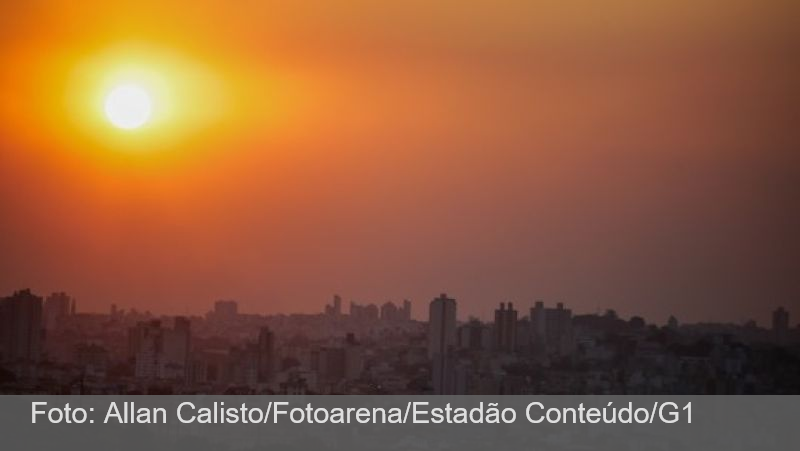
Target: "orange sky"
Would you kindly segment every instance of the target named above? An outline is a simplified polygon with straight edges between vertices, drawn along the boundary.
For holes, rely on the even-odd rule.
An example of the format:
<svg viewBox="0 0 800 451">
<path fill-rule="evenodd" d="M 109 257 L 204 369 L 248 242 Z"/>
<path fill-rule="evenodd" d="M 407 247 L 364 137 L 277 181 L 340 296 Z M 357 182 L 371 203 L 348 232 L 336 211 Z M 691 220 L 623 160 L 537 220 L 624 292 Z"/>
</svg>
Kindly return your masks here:
<svg viewBox="0 0 800 451">
<path fill-rule="evenodd" d="M 777 305 L 800 308 L 798 187 L 800 8 L 792 1 L 592 2 L 469 1 L 381 2 L 321 0 L 309 2 L 98 2 L 34 1 L 0 5 L 0 275 L 0 293 L 27 286 L 41 293 L 63 289 L 77 296 L 83 310 L 106 310 L 109 303 L 167 312 L 204 312 L 216 298 L 237 298 L 246 312 L 315 311 L 336 291 L 349 300 L 413 299 L 419 315 L 430 298 L 445 290 L 459 299 L 460 314 L 487 315 L 497 302 L 511 300 L 526 307 L 535 299 L 562 300 L 582 312 L 608 307 L 662 322 L 672 312 L 685 319 L 761 320 Z M 93 108 L 109 75 L 130 66 L 161 79 L 172 109 L 168 121 L 140 132 L 126 133 L 111 128 Z"/>
</svg>

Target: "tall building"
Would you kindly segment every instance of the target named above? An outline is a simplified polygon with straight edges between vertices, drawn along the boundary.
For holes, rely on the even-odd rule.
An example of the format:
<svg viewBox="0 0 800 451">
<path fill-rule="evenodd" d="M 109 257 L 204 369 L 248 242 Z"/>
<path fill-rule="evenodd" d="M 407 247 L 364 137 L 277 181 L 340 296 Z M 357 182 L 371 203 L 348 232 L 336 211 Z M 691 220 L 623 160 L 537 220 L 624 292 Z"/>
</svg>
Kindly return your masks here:
<svg viewBox="0 0 800 451">
<path fill-rule="evenodd" d="M 402 306 L 397 305 L 392 302 L 385 302 L 380 308 L 380 319 L 384 321 L 402 322 L 410 320 L 411 308 L 410 302 L 408 300 L 404 300 Z"/>
<path fill-rule="evenodd" d="M 400 318 L 399 313 L 400 311 L 397 307 L 393 302 L 385 302 L 380 308 L 380 319 L 384 321 L 398 321 Z"/>
<path fill-rule="evenodd" d="M 275 360 L 275 340 L 274 333 L 267 327 L 262 327 L 259 332 L 258 341 L 258 361 L 257 378 L 260 383 L 268 382 L 271 378 L 274 372 Z"/>
<path fill-rule="evenodd" d="M 75 300 L 64 292 L 54 292 L 45 299 L 43 309 L 43 316 L 44 328 L 47 330 L 52 330 L 65 318 L 75 313 Z"/>
<path fill-rule="evenodd" d="M 511 352 L 515 350 L 516 340 L 516 328 L 518 313 L 513 307 L 513 303 L 509 302 L 507 309 L 505 303 L 500 303 L 500 308 L 495 310 L 494 330 L 495 336 L 495 349 L 504 352 Z"/>
<path fill-rule="evenodd" d="M 470 318 L 469 322 L 459 328 L 459 347 L 473 351 L 486 351 L 491 349 L 494 339 L 491 328 L 476 318 Z"/>
<path fill-rule="evenodd" d="M 333 304 L 333 311 L 336 316 L 338 316 L 342 314 L 342 298 L 337 294 L 338 295 L 334 295 Z"/>
<path fill-rule="evenodd" d="M 129 329 L 128 341 L 129 347 L 129 355 L 135 360 L 134 374 L 136 378 L 143 379 L 156 379 L 159 375 L 160 359 L 163 348 L 163 331 L 160 320 L 152 320 L 150 321 L 143 321 L 138 323 Z"/>
<path fill-rule="evenodd" d="M 356 341 L 354 333 L 346 333 L 344 343 L 339 342 L 333 345 L 320 347 L 313 355 L 312 369 L 316 370 L 319 381 L 324 385 L 323 392 L 335 392 L 337 387 L 341 382 L 358 380 L 361 376 L 364 366 L 363 347 Z"/>
<path fill-rule="evenodd" d="M 0 300 L 0 361 L 19 361 L 36 362 L 40 359 L 41 353 L 42 321 L 42 298 L 33 294 L 30 290 L 26 289 L 15 292 L 12 296 Z"/>
<path fill-rule="evenodd" d="M 451 346 L 455 346 L 457 342 L 456 327 L 456 300 L 449 298 L 443 293 L 439 297 L 432 300 L 429 307 L 428 342 L 428 354 L 430 358 L 437 354 L 445 354 Z"/>
<path fill-rule="evenodd" d="M 173 329 L 163 328 L 160 320 L 143 321 L 130 328 L 128 337 L 129 355 L 135 360 L 134 373 L 136 378 L 148 380 L 157 379 L 167 379 L 175 381 L 186 381 L 189 371 L 189 359 L 191 348 L 191 334 L 190 321 L 183 317 L 175 317 Z"/>
<path fill-rule="evenodd" d="M 550 308 L 545 308 L 543 301 L 537 301 L 534 306 L 530 311 L 530 316 L 531 338 L 535 348 L 540 350 L 548 354 L 560 355 L 562 356 L 571 353 L 574 345 L 571 309 L 565 309 L 563 303 L 557 303 L 556 309 Z"/>
<path fill-rule="evenodd" d="M 191 350 L 191 324 L 188 318 L 179 316 L 174 319 L 173 329 L 163 331 L 163 346 L 162 355 L 160 359 L 159 377 L 164 379 L 177 380 L 186 380 L 188 374 L 189 362 L 189 358 Z"/>
<path fill-rule="evenodd" d="M 411 319 L 411 302 L 407 299 L 403 300 L 403 305 L 401 311 L 402 315 L 402 319 L 406 321 L 410 321 Z"/>
<path fill-rule="evenodd" d="M 428 355 L 432 361 L 433 385 L 435 394 L 451 394 L 454 389 L 454 355 L 453 348 L 457 343 L 456 318 L 456 301 L 443 293 L 439 297 L 432 300 L 429 307 L 428 342 Z"/>
<path fill-rule="evenodd" d="M 789 328 L 789 312 L 782 307 L 780 307 L 773 312 L 772 317 L 772 328 L 776 341 L 783 342 L 788 338 Z"/>
<path fill-rule="evenodd" d="M 377 305 L 373 304 L 361 305 L 351 301 L 350 308 L 350 316 L 355 319 L 376 320 L 379 318 L 379 309 Z"/>
<path fill-rule="evenodd" d="M 342 313 L 342 298 L 338 295 L 334 295 L 332 304 L 327 304 L 324 311 L 326 315 L 331 316 L 340 316 Z"/>
</svg>

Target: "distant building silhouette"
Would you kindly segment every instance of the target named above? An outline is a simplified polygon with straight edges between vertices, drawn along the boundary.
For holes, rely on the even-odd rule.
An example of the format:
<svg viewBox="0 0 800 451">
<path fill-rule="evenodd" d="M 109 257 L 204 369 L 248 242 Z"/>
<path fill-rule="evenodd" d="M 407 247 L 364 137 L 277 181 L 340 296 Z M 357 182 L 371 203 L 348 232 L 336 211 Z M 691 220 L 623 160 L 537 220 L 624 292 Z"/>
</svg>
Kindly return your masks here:
<svg viewBox="0 0 800 451">
<path fill-rule="evenodd" d="M 76 301 L 64 292 L 55 292 L 48 296 L 45 300 L 43 308 L 43 316 L 44 328 L 47 330 L 52 330 L 63 320 L 74 313 L 76 309 Z"/>
<path fill-rule="evenodd" d="M 343 344 L 338 344 L 331 346 L 325 346 L 319 349 L 316 355 L 316 366 L 321 382 L 327 386 L 326 392 L 333 392 L 333 388 L 346 381 L 350 381 L 359 379 L 364 368 L 363 351 L 362 347 L 356 340 L 354 334 L 348 333 Z"/>
<path fill-rule="evenodd" d="M 457 343 L 456 328 L 456 301 L 443 294 L 431 301 L 429 309 L 428 352 L 429 358 L 432 359 L 433 386 L 435 394 L 452 394 L 455 387 L 454 356 L 453 349 Z"/>
<path fill-rule="evenodd" d="M 558 302 L 555 309 L 549 308 L 545 308 L 543 301 L 537 301 L 534 306 L 530 311 L 530 317 L 531 337 L 534 343 L 534 347 L 543 351 L 548 354 L 563 355 L 569 354 L 572 350 L 573 344 L 572 313 L 570 309 L 565 309 L 563 303 Z"/>
<path fill-rule="evenodd" d="M 469 322 L 459 328 L 459 346 L 464 349 L 475 351 L 485 351 L 491 349 L 493 342 L 493 337 L 491 328 L 476 318 L 470 318 Z"/>
<path fill-rule="evenodd" d="M 159 358 L 163 348 L 163 331 L 161 328 L 161 321 L 155 320 L 138 322 L 134 327 L 129 329 L 128 343 L 129 355 L 133 358 L 135 366 L 134 371 L 135 377 L 141 379 L 154 379 L 158 376 Z"/>
<path fill-rule="evenodd" d="M 31 293 L 30 289 L 25 289 L 16 292 L 11 296 L 0 300 L 0 361 L 11 362 L 19 361 L 32 362 L 38 362 L 41 356 L 42 320 L 42 298 Z"/>
<path fill-rule="evenodd" d="M 429 310 L 428 353 L 430 358 L 437 354 L 445 354 L 449 348 L 456 345 L 456 303 L 455 299 L 448 298 L 446 294 L 443 294 L 431 301 Z"/>
<path fill-rule="evenodd" d="M 174 324 L 172 330 L 164 330 L 164 341 L 163 356 L 160 362 L 162 366 L 159 376 L 165 379 L 178 380 L 182 381 L 186 379 L 191 349 L 191 324 L 188 318 L 180 316 L 174 317 Z"/>
<path fill-rule="evenodd" d="M 412 320 L 411 319 L 411 302 L 407 299 L 403 300 L 403 305 L 401 311 L 403 320 L 408 321 Z"/>
<path fill-rule="evenodd" d="M 329 316 L 340 316 L 342 313 L 342 299 L 338 294 L 333 296 L 333 303 L 325 306 L 324 313 Z"/>
<path fill-rule="evenodd" d="M 258 382 L 266 382 L 270 380 L 273 375 L 276 357 L 275 352 L 275 338 L 273 332 L 267 327 L 262 327 L 259 332 L 258 343 Z"/>
<path fill-rule="evenodd" d="M 513 303 L 509 302 L 507 309 L 505 303 L 500 303 L 500 308 L 495 310 L 494 326 L 495 342 L 495 349 L 502 352 L 510 352 L 515 350 L 517 332 L 516 331 L 518 312 L 513 307 Z"/>
<path fill-rule="evenodd" d="M 401 307 L 391 302 L 387 302 L 380 306 L 380 319 L 384 321 L 397 322 L 406 321 L 410 321 L 411 307 L 410 301 L 406 300 L 405 299 Z"/>
<path fill-rule="evenodd" d="M 547 307 L 539 300 L 523 318 L 512 303 L 499 303 L 493 317 L 457 323 L 457 301 L 443 294 L 430 300 L 428 322 L 410 320 L 411 303 L 351 304 L 351 314 L 340 314 L 341 300 L 337 295 L 324 314 L 241 314 L 233 301 L 219 301 L 206 316 L 169 316 L 112 307 L 109 313 L 71 313 L 75 303 L 64 293 L 55 293 L 43 300 L 26 289 L 0 299 L 0 394 L 18 393 L 147 394 L 280 394 L 543 394 L 777 394 L 800 393 L 794 351 L 800 342 L 800 328 L 790 322 L 789 312 L 783 306 L 772 311 L 772 323 L 760 327 L 752 320 L 742 324 L 705 322 L 680 324 L 670 316 L 665 329 L 649 325 L 642 316 L 621 317 L 613 311 L 575 315 L 561 303 Z M 49 318 L 51 330 L 42 327 Z"/>
<path fill-rule="evenodd" d="M 374 304 L 361 305 L 351 301 L 350 306 L 350 315 L 352 318 L 366 320 L 377 320 L 379 317 L 379 308 Z"/>
<path fill-rule="evenodd" d="M 401 319 L 399 313 L 400 311 L 394 303 L 390 302 L 386 302 L 381 306 L 380 311 L 380 319 L 386 321 L 397 321 Z"/>
<path fill-rule="evenodd" d="M 93 378 L 103 380 L 107 374 L 107 370 L 110 358 L 108 351 L 102 345 L 81 343 L 75 347 L 75 363 L 85 377 Z"/>
<path fill-rule="evenodd" d="M 141 321 L 129 330 L 128 342 L 129 354 L 134 360 L 134 376 L 138 379 L 148 380 L 163 379 L 185 382 L 188 374 L 191 345 L 191 330 L 189 320 L 183 317 L 175 317 L 173 329 L 164 329 L 160 320 Z"/>
</svg>

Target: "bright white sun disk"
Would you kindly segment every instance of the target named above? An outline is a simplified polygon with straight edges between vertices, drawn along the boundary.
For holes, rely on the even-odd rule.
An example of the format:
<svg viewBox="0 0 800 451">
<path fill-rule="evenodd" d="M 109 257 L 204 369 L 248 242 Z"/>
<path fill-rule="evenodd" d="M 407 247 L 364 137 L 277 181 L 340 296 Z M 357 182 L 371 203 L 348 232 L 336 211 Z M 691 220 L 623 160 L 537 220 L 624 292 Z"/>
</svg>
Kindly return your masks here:
<svg viewBox="0 0 800 451">
<path fill-rule="evenodd" d="M 138 128 L 142 126 L 149 120 L 152 113 L 152 101 L 148 92 L 140 86 L 133 84 L 127 84 L 115 87 L 106 97 L 104 108 L 106 115 L 112 124 L 119 128 L 129 130 Z"/>
</svg>

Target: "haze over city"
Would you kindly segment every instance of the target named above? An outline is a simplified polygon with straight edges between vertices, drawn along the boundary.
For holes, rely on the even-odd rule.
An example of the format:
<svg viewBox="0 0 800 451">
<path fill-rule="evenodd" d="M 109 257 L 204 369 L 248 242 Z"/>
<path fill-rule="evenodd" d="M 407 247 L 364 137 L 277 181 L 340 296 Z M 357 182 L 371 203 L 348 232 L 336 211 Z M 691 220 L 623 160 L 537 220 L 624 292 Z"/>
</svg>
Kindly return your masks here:
<svg viewBox="0 0 800 451">
<path fill-rule="evenodd" d="M 0 294 L 28 287 L 37 293 L 68 292 L 85 312 L 107 312 L 111 303 L 162 314 L 204 314 L 216 299 L 236 299 L 244 313 L 317 312 L 334 292 L 363 303 L 410 299 L 422 306 L 440 291 L 458 297 L 460 320 L 472 314 L 488 319 L 500 301 L 529 309 L 537 299 L 567 303 L 576 313 L 612 309 L 662 324 L 673 314 L 682 321 L 756 321 L 764 326 L 777 306 L 800 311 L 800 247 L 798 93 L 798 5 L 781 1 L 614 2 L 550 5 L 476 0 L 456 3 L 314 2 L 313 7 L 196 2 L 190 10 L 178 2 L 27 2 L 0 6 L 0 155 Z M 140 116 L 127 116 L 132 101 Z"/>
</svg>

